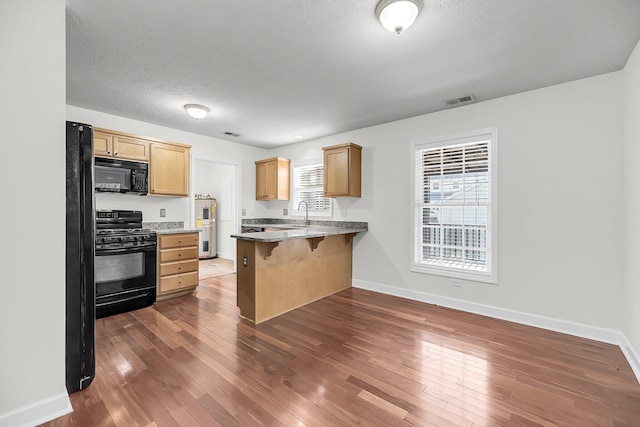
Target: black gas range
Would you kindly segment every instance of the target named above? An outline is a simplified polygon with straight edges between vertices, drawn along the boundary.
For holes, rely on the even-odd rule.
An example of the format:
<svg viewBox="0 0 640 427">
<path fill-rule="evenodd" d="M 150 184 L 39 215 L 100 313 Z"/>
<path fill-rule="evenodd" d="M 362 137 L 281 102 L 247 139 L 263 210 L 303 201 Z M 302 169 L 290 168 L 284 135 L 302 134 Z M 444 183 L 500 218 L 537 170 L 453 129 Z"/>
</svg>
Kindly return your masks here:
<svg viewBox="0 0 640 427">
<path fill-rule="evenodd" d="M 155 231 L 142 228 L 142 212 L 131 210 L 97 210 L 95 218 L 96 229 L 95 240 L 96 318 L 151 305 L 155 301 L 156 291 L 156 257 L 157 237 Z"/>
</svg>

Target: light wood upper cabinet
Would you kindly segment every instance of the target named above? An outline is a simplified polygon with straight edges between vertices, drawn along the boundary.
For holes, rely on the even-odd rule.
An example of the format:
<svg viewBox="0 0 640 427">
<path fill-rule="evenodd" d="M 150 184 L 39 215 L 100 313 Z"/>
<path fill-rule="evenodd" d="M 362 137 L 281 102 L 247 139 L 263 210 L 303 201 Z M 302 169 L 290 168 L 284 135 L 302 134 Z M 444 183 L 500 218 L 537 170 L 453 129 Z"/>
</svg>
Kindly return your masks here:
<svg viewBox="0 0 640 427">
<path fill-rule="evenodd" d="M 150 144 L 149 181 L 149 194 L 154 195 L 183 196 L 189 196 L 189 160 L 190 146 L 179 144 L 174 144 L 154 142 Z"/>
<path fill-rule="evenodd" d="M 116 133 L 102 129 L 94 128 L 94 155 L 98 157 L 120 158 L 124 160 L 128 160 L 141 161 L 145 162 L 149 161 L 149 142 L 143 139 L 135 137 L 131 135 Z"/>
<path fill-rule="evenodd" d="M 290 194 L 290 160 L 277 157 L 254 162 L 256 165 L 256 200 L 289 200 Z"/>
<path fill-rule="evenodd" d="M 337 145 L 323 148 L 324 154 L 324 195 L 327 197 L 339 197 L 343 196 L 352 197 L 361 197 L 361 153 L 362 147 L 352 143 Z"/>
</svg>

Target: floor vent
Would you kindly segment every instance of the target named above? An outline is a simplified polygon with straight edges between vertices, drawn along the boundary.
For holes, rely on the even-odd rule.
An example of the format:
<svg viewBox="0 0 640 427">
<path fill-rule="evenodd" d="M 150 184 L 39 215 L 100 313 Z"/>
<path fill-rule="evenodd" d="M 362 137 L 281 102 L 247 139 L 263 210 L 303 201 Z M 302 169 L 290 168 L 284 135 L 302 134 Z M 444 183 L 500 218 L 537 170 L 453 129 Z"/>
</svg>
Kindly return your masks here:
<svg viewBox="0 0 640 427">
<path fill-rule="evenodd" d="M 475 96 L 471 94 L 467 95 L 457 98 L 444 101 L 447 106 L 453 106 L 457 105 L 470 103 L 476 100 Z"/>
<path fill-rule="evenodd" d="M 226 132 L 223 133 L 228 136 L 238 137 L 241 135 L 233 132 L 226 131 Z"/>
</svg>

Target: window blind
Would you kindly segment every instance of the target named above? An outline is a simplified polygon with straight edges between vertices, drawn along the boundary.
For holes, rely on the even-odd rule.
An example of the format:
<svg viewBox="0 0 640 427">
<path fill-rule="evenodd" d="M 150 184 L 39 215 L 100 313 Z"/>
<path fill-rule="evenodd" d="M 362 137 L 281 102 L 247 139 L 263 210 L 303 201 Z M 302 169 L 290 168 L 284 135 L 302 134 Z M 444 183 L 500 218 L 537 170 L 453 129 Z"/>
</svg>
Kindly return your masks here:
<svg viewBox="0 0 640 427">
<path fill-rule="evenodd" d="M 318 215 L 325 215 L 330 214 L 331 203 L 331 199 L 324 197 L 323 183 L 324 177 L 324 166 L 321 159 L 319 164 L 313 164 L 301 166 L 294 166 L 294 211 L 299 212 L 298 209 L 300 202 L 305 201 L 308 205 L 308 211 Z"/>
<path fill-rule="evenodd" d="M 422 148 L 418 146 L 415 155 L 416 220 L 415 253 L 414 262 L 419 265 L 431 266 L 470 271 L 487 272 L 489 267 L 488 258 L 490 240 L 489 219 L 491 206 L 490 193 L 490 140 L 477 140 L 471 142 Z"/>
</svg>

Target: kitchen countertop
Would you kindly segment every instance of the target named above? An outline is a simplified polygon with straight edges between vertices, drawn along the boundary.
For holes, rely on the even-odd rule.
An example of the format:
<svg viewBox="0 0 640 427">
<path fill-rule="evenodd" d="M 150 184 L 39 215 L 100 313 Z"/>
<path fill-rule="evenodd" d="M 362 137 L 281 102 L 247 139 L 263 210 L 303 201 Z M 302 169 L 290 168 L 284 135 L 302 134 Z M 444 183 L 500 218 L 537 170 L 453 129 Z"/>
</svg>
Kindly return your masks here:
<svg viewBox="0 0 640 427">
<path fill-rule="evenodd" d="M 310 225 L 306 225 L 301 221 L 295 221 L 287 222 L 275 220 L 251 220 L 247 221 L 243 221 L 243 226 L 252 226 L 264 228 L 277 229 L 268 231 L 234 234 L 230 236 L 235 239 L 263 242 L 276 242 L 288 240 L 302 239 L 359 233 L 367 230 L 369 225 L 365 222 L 316 221 L 311 221 Z"/>
<path fill-rule="evenodd" d="M 186 233 L 201 232 L 201 229 L 184 229 L 184 222 L 180 221 L 166 221 L 164 222 L 143 222 L 142 224 L 143 228 L 150 229 L 148 230 L 156 231 L 156 234 L 175 234 Z"/>
</svg>

